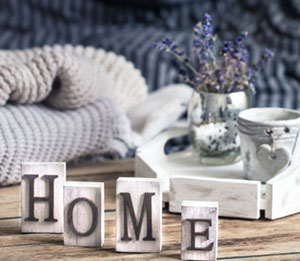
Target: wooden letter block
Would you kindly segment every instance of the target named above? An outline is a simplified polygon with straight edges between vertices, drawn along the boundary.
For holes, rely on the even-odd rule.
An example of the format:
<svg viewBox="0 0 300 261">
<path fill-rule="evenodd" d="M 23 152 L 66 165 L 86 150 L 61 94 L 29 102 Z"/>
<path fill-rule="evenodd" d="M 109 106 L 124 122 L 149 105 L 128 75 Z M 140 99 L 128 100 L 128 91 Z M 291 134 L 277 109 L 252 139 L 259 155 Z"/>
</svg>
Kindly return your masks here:
<svg viewBox="0 0 300 261">
<path fill-rule="evenodd" d="M 192 201 L 183 201 L 182 206 L 181 221 L 182 219 L 182 231 L 181 254 L 181 260 L 215 260 L 217 259 L 218 215 L 218 202 Z"/>
<path fill-rule="evenodd" d="M 21 193 L 22 197 L 21 204 L 21 231 L 24 233 L 63 233 L 63 186 L 66 176 L 66 167 L 65 163 L 43 162 L 39 163 L 35 162 L 22 163 L 22 168 Z"/>
<path fill-rule="evenodd" d="M 104 183 L 88 182 L 67 182 L 64 187 L 64 244 L 66 245 L 92 247 L 101 247 L 104 242 Z"/>
<path fill-rule="evenodd" d="M 146 178 L 120 178 L 117 180 L 116 195 L 116 251 L 121 252 L 160 252 L 161 248 L 162 234 L 162 192 L 160 183 L 158 179 Z"/>
</svg>

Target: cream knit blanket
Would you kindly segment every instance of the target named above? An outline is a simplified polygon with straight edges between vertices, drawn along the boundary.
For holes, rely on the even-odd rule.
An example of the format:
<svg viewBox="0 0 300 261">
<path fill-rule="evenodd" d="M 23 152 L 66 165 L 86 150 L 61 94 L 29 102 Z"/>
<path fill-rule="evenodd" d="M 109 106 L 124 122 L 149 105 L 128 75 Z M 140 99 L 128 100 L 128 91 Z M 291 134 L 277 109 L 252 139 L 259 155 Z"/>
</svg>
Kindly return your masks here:
<svg viewBox="0 0 300 261">
<path fill-rule="evenodd" d="M 23 51 L 0 51 L 0 105 L 4 105 L 7 101 L 11 101 L 21 104 L 28 104 L 40 102 L 44 100 L 49 104 L 56 108 L 63 109 L 71 109 L 80 107 L 96 100 L 101 96 L 107 96 L 113 99 L 125 109 L 127 109 L 145 100 L 147 96 L 147 87 L 144 79 L 138 70 L 134 68 L 133 64 L 125 60 L 124 56 L 118 56 L 113 53 L 91 47 L 73 46 L 69 45 L 61 46 L 57 45 L 52 47 L 36 48 Z"/>
<path fill-rule="evenodd" d="M 71 45 L 38 48 L 22 51 L 0 51 L 0 106 L 0 161 L 0 186 L 14 184 L 20 182 L 20 166 L 23 161 L 69 161 L 92 155 L 104 157 L 125 157 L 129 149 L 134 148 L 149 140 L 158 133 L 172 124 L 184 113 L 192 91 L 187 86 L 181 85 L 164 88 L 158 92 L 148 95 L 145 80 L 134 66 L 123 57 L 103 50 L 90 47 L 72 46 Z"/>
</svg>

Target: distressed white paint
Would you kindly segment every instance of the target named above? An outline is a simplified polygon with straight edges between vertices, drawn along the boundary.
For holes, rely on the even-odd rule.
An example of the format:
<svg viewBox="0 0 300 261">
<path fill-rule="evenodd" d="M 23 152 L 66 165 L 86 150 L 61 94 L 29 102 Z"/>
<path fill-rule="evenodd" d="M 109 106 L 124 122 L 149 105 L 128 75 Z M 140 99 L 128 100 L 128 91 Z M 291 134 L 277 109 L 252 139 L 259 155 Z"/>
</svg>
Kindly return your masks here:
<svg viewBox="0 0 300 261">
<path fill-rule="evenodd" d="M 22 163 L 21 198 L 21 229 L 22 233 L 63 233 L 63 185 L 65 181 L 66 175 L 66 167 L 65 163 L 61 162 L 29 162 L 27 163 Z M 25 221 L 28 216 L 29 206 L 29 191 L 28 180 L 24 179 L 24 175 L 29 174 L 40 175 L 35 179 L 34 188 L 35 186 L 34 197 L 48 197 L 48 184 L 43 178 L 44 175 L 56 175 L 59 177 L 54 180 L 54 217 L 59 221 L 55 222 L 43 222 L 48 217 L 49 211 L 48 202 L 35 202 L 35 218 L 39 218 L 39 222 Z"/>
<path fill-rule="evenodd" d="M 161 252 L 162 232 L 162 195 L 160 181 L 156 179 L 148 178 L 120 178 L 117 180 L 116 193 L 116 252 Z M 146 212 L 144 216 L 139 240 L 136 240 L 132 224 L 132 221 L 128 210 L 128 233 L 132 240 L 133 241 L 122 241 L 121 239 L 124 234 L 124 216 L 123 197 L 119 194 L 125 192 L 130 193 L 135 214 L 138 222 L 141 214 L 141 211 L 144 198 L 144 193 L 156 193 L 152 198 L 152 234 L 156 241 L 143 241 L 143 239 L 146 235 Z"/>
<path fill-rule="evenodd" d="M 182 230 L 181 245 L 181 260 L 217 260 L 218 236 L 218 202 L 192 201 L 183 201 L 181 208 L 182 208 L 181 215 Z M 208 239 L 204 236 L 200 235 L 195 235 L 195 248 L 204 248 L 212 244 L 212 249 L 208 251 L 200 250 L 187 250 L 192 245 L 191 238 L 191 223 L 186 219 L 203 219 L 211 221 L 211 227 L 209 223 L 200 221 L 195 222 L 195 233 L 200 232 L 201 233 L 208 229 Z"/>
<path fill-rule="evenodd" d="M 103 246 L 104 240 L 104 183 L 90 182 L 67 182 L 64 186 L 64 244 L 72 246 L 99 247 Z M 97 225 L 95 229 L 91 235 L 85 236 L 76 235 L 70 228 L 67 218 L 68 212 L 71 202 L 77 198 L 85 198 L 89 200 L 94 203 L 97 208 Z M 91 227 L 93 219 L 91 207 L 85 202 L 79 202 L 74 206 L 73 213 L 73 223 L 75 228 L 78 232 L 83 233 L 87 232 Z"/>
<path fill-rule="evenodd" d="M 291 166 L 284 171 L 283 172 L 267 182 L 266 187 L 266 210 L 265 214 L 266 218 L 273 219 L 279 218 L 300 212 L 300 202 L 299 198 L 300 192 L 300 162 L 296 165 Z"/>
<path fill-rule="evenodd" d="M 169 210 L 172 212 L 180 212 L 181 205 L 183 200 L 215 201 L 219 202 L 219 216 L 236 217 L 254 219 L 258 219 L 260 215 L 261 182 L 256 181 L 237 180 L 229 179 L 222 179 L 198 177 L 175 177 L 170 179 L 171 184 L 170 187 L 170 195 Z"/>
</svg>

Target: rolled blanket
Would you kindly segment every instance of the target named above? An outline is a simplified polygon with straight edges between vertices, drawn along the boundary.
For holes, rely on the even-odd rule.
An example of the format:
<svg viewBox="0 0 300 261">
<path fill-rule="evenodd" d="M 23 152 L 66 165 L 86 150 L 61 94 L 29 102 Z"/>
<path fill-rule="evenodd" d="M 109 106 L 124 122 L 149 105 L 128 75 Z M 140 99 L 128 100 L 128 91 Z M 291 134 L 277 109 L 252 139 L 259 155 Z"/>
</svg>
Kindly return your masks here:
<svg viewBox="0 0 300 261">
<path fill-rule="evenodd" d="M 0 186 L 20 183 L 21 163 L 27 161 L 58 161 L 75 162 L 90 159 L 125 157 L 131 150 L 147 141 L 164 129 L 170 126 L 186 111 L 186 107 L 191 94 L 191 89 L 184 85 L 168 86 L 158 92 L 148 95 L 145 80 L 132 64 L 121 57 L 100 49 L 66 46 L 46 47 L 22 51 L 0 51 L 0 103 L 4 106 L 0 106 Z"/>
<path fill-rule="evenodd" d="M 87 47 L 67 45 L 63 46 L 56 45 L 52 47 L 48 46 L 20 51 L 0 51 L 0 105 L 5 105 L 9 100 L 21 104 L 36 103 L 46 100 L 48 104 L 60 109 L 68 109 L 80 107 L 96 100 L 100 97 L 106 96 L 112 98 L 125 109 L 127 109 L 144 101 L 147 96 L 147 86 L 143 77 L 141 76 L 140 71 L 134 68 L 133 64 L 125 60 L 124 56 L 119 56 L 113 53 L 91 47 Z"/>
</svg>

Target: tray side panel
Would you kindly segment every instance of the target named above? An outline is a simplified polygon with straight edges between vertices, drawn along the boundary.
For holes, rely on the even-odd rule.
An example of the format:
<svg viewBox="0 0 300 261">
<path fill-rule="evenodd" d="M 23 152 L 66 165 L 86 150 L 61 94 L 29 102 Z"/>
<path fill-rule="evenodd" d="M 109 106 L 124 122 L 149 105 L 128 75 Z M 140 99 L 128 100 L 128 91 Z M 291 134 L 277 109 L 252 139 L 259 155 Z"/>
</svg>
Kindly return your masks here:
<svg viewBox="0 0 300 261">
<path fill-rule="evenodd" d="M 219 203 L 219 215 L 226 217 L 233 217 L 253 219 L 258 219 L 260 215 L 261 183 L 257 181 L 240 180 L 211 178 L 197 177 L 198 178 L 178 177 L 170 178 L 170 192 L 169 211 L 172 212 L 180 213 L 181 209 L 182 200 L 216 201 Z"/>
<path fill-rule="evenodd" d="M 277 219 L 283 217 L 300 212 L 300 203 L 299 199 L 300 191 L 300 186 L 298 178 L 300 171 L 300 163 L 287 169 L 281 174 L 270 180 L 267 184 L 266 199 L 267 197 L 267 206 L 265 216 L 269 219 Z"/>
</svg>

